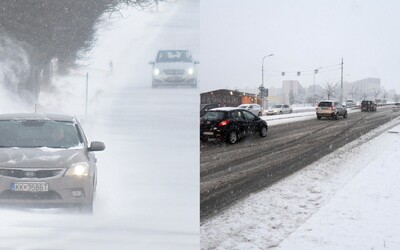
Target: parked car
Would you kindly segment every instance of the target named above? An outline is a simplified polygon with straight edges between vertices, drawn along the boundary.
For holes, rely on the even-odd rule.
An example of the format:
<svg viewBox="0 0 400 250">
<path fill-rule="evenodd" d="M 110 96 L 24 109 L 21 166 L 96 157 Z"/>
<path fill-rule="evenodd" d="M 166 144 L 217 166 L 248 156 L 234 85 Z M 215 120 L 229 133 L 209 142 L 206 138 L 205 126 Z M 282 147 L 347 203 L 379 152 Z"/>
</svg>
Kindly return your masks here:
<svg viewBox="0 0 400 250">
<path fill-rule="evenodd" d="M 337 120 L 339 116 L 341 116 L 346 119 L 347 117 L 347 110 L 345 106 L 336 101 L 326 100 L 328 101 L 320 101 L 316 109 L 316 111 L 317 119 L 321 119 L 323 117 L 329 118 L 333 118 Z"/>
<path fill-rule="evenodd" d="M 94 195 L 96 188 L 97 177 L 96 160 L 93 151 L 101 151 L 105 149 L 104 143 L 96 141 L 88 143 L 82 128 L 77 119 L 71 116 L 61 115 L 19 114 L 5 114 L 0 116 L 0 205 L 26 206 L 41 207 L 66 207 L 75 206 L 84 212 L 92 212 Z"/>
<path fill-rule="evenodd" d="M 244 109 L 251 112 L 252 113 L 257 116 L 262 116 L 262 109 L 260 105 L 258 104 L 242 104 L 237 107 L 243 109 Z"/>
<path fill-rule="evenodd" d="M 208 111 L 201 117 L 200 124 L 200 140 L 203 142 L 213 139 L 224 140 L 229 143 L 232 144 L 236 143 L 238 139 L 240 139 L 250 134 L 259 134 L 259 136 L 264 137 L 267 135 L 268 127 L 267 122 L 259 117 L 248 111 L 243 109 L 231 107 L 223 107 L 221 108 L 216 108 Z"/>
<path fill-rule="evenodd" d="M 212 104 L 201 104 L 200 107 L 200 117 L 204 115 L 208 110 L 219 107 L 220 106 L 219 104 L 215 104 L 211 103 Z"/>
<path fill-rule="evenodd" d="M 375 101 L 373 100 L 363 100 L 361 103 L 361 112 L 368 111 L 377 111 L 377 105 Z"/>
<path fill-rule="evenodd" d="M 283 104 L 278 104 L 271 106 L 267 111 L 267 115 L 285 114 L 287 114 L 292 113 L 292 109 L 289 105 Z"/>
<path fill-rule="evenodd" d="M 193 60 L 190 50 L 160 50 L 157 54 L 155 61 L 150 61 L 149 64 L 153 65 L 152 78 L 152 87 L 167 86 L 177 86 L 181 85 L 184 86 L 197 87 L 197 70 L 196 65 L 200 62 Z"/>
</svg>

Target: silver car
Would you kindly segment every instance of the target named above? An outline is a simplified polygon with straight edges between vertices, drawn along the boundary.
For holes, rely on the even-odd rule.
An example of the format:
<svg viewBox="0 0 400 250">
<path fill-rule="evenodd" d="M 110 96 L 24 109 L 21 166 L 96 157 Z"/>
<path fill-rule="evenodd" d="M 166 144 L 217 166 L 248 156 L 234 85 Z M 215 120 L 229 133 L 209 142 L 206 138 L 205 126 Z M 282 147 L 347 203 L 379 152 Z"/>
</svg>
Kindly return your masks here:
<svg viewBox="0 0 400 250">
<path fill-rule="evenodd" d="M 289 105 L 283 104 L 277 104 L 275 105 L 274 105 L 267 110 L 267 115 L 287 114 L 288 114 L 292 113 L 292 109 Z"/>
<path fill-rule="evenodd" d="M 34 207 L 77 207 L 84 212 L 92 212 L 94 195 L 96 188 L 97 172 L 94 151 L 101 151 L 105 149 L 104 143 L 94 141 L 89 145 L 81 126 L 75 117 L 63 115 L 17 114 L 0 115 L 0 205 L 5 206 L 12 205 Z"/>
<path fill-rule="evenodd" d="M 184 86 L 197 87 L 197 70 L 196 66 L 199 62 L 194 60 L 189 50 L 160 50 L 157 54 L 155 61 L 150 61 L 149 64 L 153 65 L 152 76 L 152 87 L 169 86 Z"/>
<path fill-rule="evenodd" d="M 320 117 L 333 118 L 337 120 L 339 116 L 341 116 L 346 119 L 347 117 L 347 110 L 345 105 L 341 105 L 340 103 L 336 101 L 327 100 L 325 101 L 320 101 L 316 109 L 317 120 L 322 118 Z"/>
<path fill-rule="evenodd" d="M 263 111 L 260 105 L 258 104 L 242 104 L 237 107 L 238 108 L 244 109 L 249 111 L 255 115 L 258 116 L 262 116 L 262 111 Z"/>
</svg>

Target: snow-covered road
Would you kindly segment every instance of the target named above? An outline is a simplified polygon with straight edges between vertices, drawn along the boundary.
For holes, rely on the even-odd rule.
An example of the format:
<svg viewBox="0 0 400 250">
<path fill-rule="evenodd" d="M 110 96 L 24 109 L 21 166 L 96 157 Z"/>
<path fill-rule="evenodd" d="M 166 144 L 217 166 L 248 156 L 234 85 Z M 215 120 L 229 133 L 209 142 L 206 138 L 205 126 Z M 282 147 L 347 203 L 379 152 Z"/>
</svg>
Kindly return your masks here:
<svg viewBox="0 0 400 250">
<path fill-rule="evenodd" d="M 399 214 L 397 210 L 399 206 L 397 176 L 400 174 L 398 170 L 398 155 L 399 134 L 386 132 L 390 127 L 397 126 L 388 131 L 399 132 L 399 117 L 324 157 L 300 171 L 275 184 L 268 188 L 252 195 L 213 218 L 206 220 L 201 226 L 201 249 L 275 249 L 278 245 L 280 249 L 398 249 L 400 245 L 400 239 L 396 234 L 399 228 L 398 222 Z"/>
</svg>

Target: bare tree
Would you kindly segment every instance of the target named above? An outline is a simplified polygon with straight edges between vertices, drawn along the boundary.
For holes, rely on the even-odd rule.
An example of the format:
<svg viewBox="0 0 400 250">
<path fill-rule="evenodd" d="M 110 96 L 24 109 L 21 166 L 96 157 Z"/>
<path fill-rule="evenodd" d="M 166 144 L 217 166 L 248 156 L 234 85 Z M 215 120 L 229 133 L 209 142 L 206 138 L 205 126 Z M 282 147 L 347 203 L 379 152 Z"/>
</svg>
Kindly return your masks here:
<svg viewBox="0 0 400 250">
<path fill-rule="evenodd" d="M 335 95 L 335 93 L 339 85 L 339 83 L 337 82 L 335 83 L 331 81 L 326 81 L 325 85 L 324 86 L 324 90 L 326 95 L 329 101 L 330 100 L 332 96 L 333 98 Z"/>
<path fill-rule="evenodd" d="M 358 87 L 353 85 L 353 86 L 350 87 L 349 92 L 350 95 L 353 100 L 356 95 L 358 98 L 359 93 L 359 89 Z"/>
<path fill-rule="evenodd" d="M 373 95 L 375 100 L 379 98 L 378 97 L 382 90 L 381 88 L 375 88 L 371 90 L 372 94 Z"/>
</svg>

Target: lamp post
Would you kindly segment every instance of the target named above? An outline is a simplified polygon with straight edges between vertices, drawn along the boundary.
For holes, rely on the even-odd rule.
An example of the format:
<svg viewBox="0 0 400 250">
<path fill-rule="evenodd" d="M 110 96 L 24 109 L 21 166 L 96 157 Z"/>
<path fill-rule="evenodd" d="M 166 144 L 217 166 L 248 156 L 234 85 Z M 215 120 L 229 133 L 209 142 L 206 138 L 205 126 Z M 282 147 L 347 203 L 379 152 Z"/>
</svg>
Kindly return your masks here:
<svg viewBox="0 0 400 250">
<path fill-rule="evenodd" d="M 314 70 L 313 79 L 313 101 L 315 105 L 316 102 L 315 87 L 315 76 L 322 67 L 320 67 Z"/>
<path fill-rule="evenodd" d="M 263 109 L 267 108 L 265 106 L 265 96 L 263 94 L 265 90 L 264 89 L 265 89 L 264 84 L 264 61 L 266 57 L 269 57 L 275 55 L 273 54 L 267 54 L 269 55 L 265 55 L 262 59 L 262 80 L 261 89 L 263 90 L 259 91 L 261 92 L 262 100 L 262 105 Z"/>
</svg>

